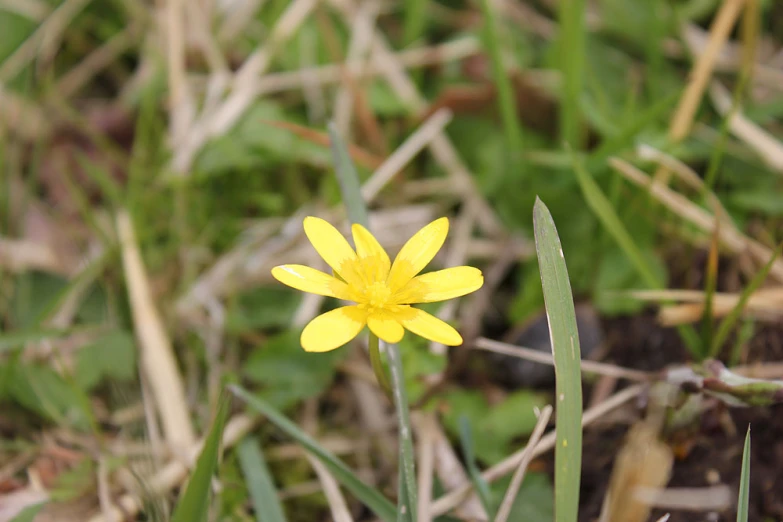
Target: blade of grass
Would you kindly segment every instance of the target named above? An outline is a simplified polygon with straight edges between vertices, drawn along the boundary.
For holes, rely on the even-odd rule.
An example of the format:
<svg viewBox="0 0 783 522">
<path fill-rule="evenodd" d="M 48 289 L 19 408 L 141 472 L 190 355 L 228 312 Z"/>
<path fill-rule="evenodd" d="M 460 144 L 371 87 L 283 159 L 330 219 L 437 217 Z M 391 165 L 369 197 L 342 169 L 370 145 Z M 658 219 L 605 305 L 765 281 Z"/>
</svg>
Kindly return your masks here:
<svg viewBox="0 0 783 522">
<path fill-rule="evenodd" d="M 704 350 L 712 345 L 712 338 L 714 331 L 713 304 L 713 298 L 715 294 L 717 285 L 719 234 L 720 220 L 716 220 L 715 227 L 713 231 L 707 265 L 705 285 L 705 305 L 702 317 L 702 346 Z M 709 354 L 705 353 L 705 357 Z"/>
<path fill-rule="evenodd" d="M 559 4 L 558 17 L 560 25 L 557 50 L 563 81 L 560 97 L 561 112 L 560 119 L 561 140 L 567 144 L 575 150 L 580 150 L 582 143 L 582 136 L 580 109 L 580 103 L 584 73 L 586 36 L 585 27 L 585 18 L 586 8 L 584 0 L 561 0 Z"/>
<path fill-rule="evenodd" d="M 366 205 L 362 197 L 359 176 L 351 159 L 344 141 L 339 134 L 334 123 L 329 121 L 328 127 L 334 164 L 344 203 L 347 208 L 350 221 L 361 225 L 369 229 L 369 220 Z"/>
<path fill-rule="evenodd" d="M 503 59 L 498 30 L 490 0 L 481 0 L 480 3 L 485 21 L 483 36 L 484 45 L 490 57 L 493 81 L 498 93 L 498 100 L 506 139 L 508 145 L 507 150 L 510 156 L 511 162 L 510 166 L 513 172 L 518 175 L 521 168 L 521 154 L 523 146 L 522 132 L 515 99 L 510 78 L 503 64 Z"/>
<path fill-rule="evenodd" d="M 574 171 L 585 199 L 590 207 L 632 263 L 649 287 L 653 289 L 660 289 L 664 287 L 663 282 L 659 280 L 628 232 L 613 207 L 600 188 L 587 171 L 577 155 L 573 153 L 572 158 Z M 678 332 L 694 357 L 701 359 L 702 351 L 699 337 L 692 326 L 678 325 Z"/>
<path fill-rule="evenodd" d="M 710 350 L 710 356 L 715 357 L 725 342 L 731 330 L 741 315 L 751 295 L 759 288 L 766 278 L 775 260 L 780 256 L 783 251 L 783 242 L 775 251 L 765 266 L 755 274 L 753 278 L 743 291 L 736 305 L 721 323 Z"/>
<path fill-rule="evenodd" d="M 247 437 L 238 445 L 237 454 L 254 510 L 257 522 L 286 522 L 286 518 L 281 504 L 279 500 L 274 482 L 263 455 L 258 439 L 254 437 Z"/>
<path fill-rule="evenodd" d="M 187 486 L 175 509 L 174 513 L 171 519 L 172 522 L 196 522 L 206 520 L 210 501 L 210 488 L 212 478 L 218 467 L 222 436 L 227 417 L 229 413 L 230 396 L 224 393 L 221 399 L 208 436 Z"/>
<path fill-rule="evenodd" d="M 737 522 L 748 522 L 749 500 L 750 470 L 750 451 L 751 443 L 750 426 L 748 426 L 743 451 L 742 466 L 738 499 L 737 518 Z"/>
<path fill-rule="evenodd" d="M 488 483 L 481 475 L 481 473 L 476 464 L 473 449 L 473 445 L 470 422 L 467 416 L 461 415 L 459 421 L 459 432 L 462 451 L 469 477 L 490 521 L 494 518 L 494 513 L 492 509 L 491 495 Z"/>
<path fill-rule="evenodd" d="M 38 514 L 47 503 L 46 501 L 35 504 L 26 507 L 15 516 L 10 522 L 34 522 Z"/>
<path fill-rule="evenodd" d="M 396 507 L 377 490 L 369 486 L 339 459 L 323 448 L 320 444 L 267 402 L 253 395 L 241 387 L 234 385 L 229 387 L 231 392 L 241 399 L 252 409 L 266 416 L 272 423 L 300 444 L 307 450 L 322 461 L 336 479 L 350 491 L 376 515 L 386 522 L 394 522 L 397 516 Z"/>
<path fill-rule="evenodd" d="M 408 46 L 420 38 L 426 28 L 427 0 L 406 0 L 404 7 L 404 46 Z"/>
<path fill-rule="evenodd" d="M 555 480 L 555 522 L 576 522 L 578 513 L 582 446 L 581 422 L 582 418 L 581 357 L 572 291 L 561 244 L 554 221 L 546 205 L 537 197 L 534 207 L 534 222 L 535 240 L 552 349 L 555 363 L 557 405 L 556 413 Z"/>
</svg>

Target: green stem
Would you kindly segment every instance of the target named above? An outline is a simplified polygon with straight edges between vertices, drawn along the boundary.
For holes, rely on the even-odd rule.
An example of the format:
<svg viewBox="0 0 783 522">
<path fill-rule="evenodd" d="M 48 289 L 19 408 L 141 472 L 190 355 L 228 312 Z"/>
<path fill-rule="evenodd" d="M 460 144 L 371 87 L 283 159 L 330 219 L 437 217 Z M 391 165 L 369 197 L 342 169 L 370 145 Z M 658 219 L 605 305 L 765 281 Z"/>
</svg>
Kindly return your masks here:
<svg viewBox="0 0 783 522">
<path fill-rule="evenodd" d="M 375 374 L 378 384 L 390 400 L 393 400 L 390 383 L 381 358 L 379 338 L 374 334 L 370 332 L 368 341 L 369 345 L 369 354 L 372 368 Z"/>
<path fill-rule="evenodd" d="M 411 427 L 408 402 L 404 381 L 401 357 L 397 345 L 387 344 L 387 352 L 392 378 L 394 404 L 399 425 L 400 463 L 400 469 L 399 480 L 405 484 L 405 495 L 401 496 L 398 509 L 406 508 L 402 518 L 411 522 L 417 522 L 417 490 Z"/>
</svg>

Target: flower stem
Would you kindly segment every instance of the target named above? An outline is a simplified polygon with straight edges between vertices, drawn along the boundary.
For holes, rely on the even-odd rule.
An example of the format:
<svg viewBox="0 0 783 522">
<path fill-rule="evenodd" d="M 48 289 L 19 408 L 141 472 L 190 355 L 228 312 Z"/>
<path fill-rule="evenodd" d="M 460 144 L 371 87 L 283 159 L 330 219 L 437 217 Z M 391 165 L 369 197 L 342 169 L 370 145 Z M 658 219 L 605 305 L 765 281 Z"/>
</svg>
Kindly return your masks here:
<svg viewBox="0 0 783 522">
<path fill-rule="evenodd" d="M 390 383 L 381 358 L 379 338 L 374 334 L 370 332 L 369 339 L 369 354 L 372 368 L 375 374 L 377 382 L 389 399 L 393 401 L 393 398 Z"/>
<path fill-rule="evenodd" d="M 403 373 L 402 361 L 397 345 L 387 344 L 387 354 L 391 371 L 394 403 L 399 425 L 400 465 L 399 482 L 405 486 L 401 486 L 402 495 L 398 503 L 398 509 L 402 520 L 417 522 L 417 490 L 411 427 L 408 402 Z"/>
</svg>

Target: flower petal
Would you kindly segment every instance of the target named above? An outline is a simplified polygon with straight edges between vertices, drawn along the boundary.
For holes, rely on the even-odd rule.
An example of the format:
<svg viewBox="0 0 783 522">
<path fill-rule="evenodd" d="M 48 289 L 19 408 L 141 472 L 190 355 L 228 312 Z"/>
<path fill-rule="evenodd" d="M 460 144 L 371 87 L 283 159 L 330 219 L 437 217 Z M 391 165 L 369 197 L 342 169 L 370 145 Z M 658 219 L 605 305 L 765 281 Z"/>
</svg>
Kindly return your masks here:
<svg viewBox="0 0 783 522">
<path fill-rule="evenodd" d="M 449 223 L 447 218 L 443 217 L 427 225 L 414 235 L 403 247 L 393 262 L 389 276 L 388 283 L 393 292 L 399 290 L 415 276 L 431 261 L 442 246 L 448 233 Z"/>
<path fill-rule="evenodd" d="M 479 269 L 467 266 L 460 266 L 437 271 L 421 275 L 414 278 L 393 297 L 395 303 L 402 304 L 436 302 L 455 298 L 478 290 L 483 284 L 483 275 Z"/>
<path fill-rule="evenodd" d="M 392 313 L 393 317 L 399 321 L 404 327 L 413 333 L 429 340 L 441 343 L 450 346 L 456 346 L 462 344 L 463 340 L 459 333 L 451 326 L 443 321 L 422 310 L 406 306 L 398 306 Z"/>
<path fill-rule="evenodd" d="M 339 274 L 349 285 L 360 284 L 362 280 L 357 280 L 356 276 L 357 256 L 348 242 L 336 228 L 326 221 L 317 217 L 307 216 L 303 223 L 306 235 L 317 252 L 335 272 Z"/>
<path fill-rule="evenodd" d="M 302 332 L 300 340 L 303 348 L 309 352 L 324 352 L 333 350 L 347 343 L 357 336 L 366 324 L 367 314 L 357 306 L 345 306 L 318 316 L 308 323 Z"/>
<path fill-rule="evenodd" d="M 377 282 L 386 281 L 389 273 L 391 263 L 388 255 L 376 239 L 366 228 L 359 224 L 352 225 L 352 232 L 357 254 L 364 269 L 364 272 L 372 279 L 368 282 Z"/>
<path fill-rule="evenodd" d="M 295 289 L 320 295 L 342 299 L 349 299 L 349 293 L 348 286 L 343 282 L 328 274 L 304 265 L 282 265 L 273 268 L 272 273 L 273 277 L 282 283 Z"/>
<path fill-rule="evenodd" d="M 401 341 L 404 335 L 404 330 L 401 324 L 393 317 L 389 314 L 385 313 L 373 313 L 368 318 L 368 326 L 372 332 L 385 342 L 395 344 Z"/>
</svg>

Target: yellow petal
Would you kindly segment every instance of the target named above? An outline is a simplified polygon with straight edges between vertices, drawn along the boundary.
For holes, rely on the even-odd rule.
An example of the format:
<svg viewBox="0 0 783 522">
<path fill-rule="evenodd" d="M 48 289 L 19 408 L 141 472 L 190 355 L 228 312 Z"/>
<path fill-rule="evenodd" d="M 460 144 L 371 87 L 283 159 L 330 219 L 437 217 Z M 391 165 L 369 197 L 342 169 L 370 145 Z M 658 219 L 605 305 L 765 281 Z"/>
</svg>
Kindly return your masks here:
<svg viewBox="0 0 783 522">
<path fill-rule="evenodd" d="M 429 340 L 441 343 L 450 346 L 456 346 L 462 344 L 463 340 L 459 333 L 452 327 L 443 321 L 422 310 L 406 306 L 395 307 L 392 313 L 394 318 L 398 320 L 404 327 L 413 333 Z"/>
<path fill-rule="evenodd" d="M 460 266 L 437 271 L 418 276 L 413 279 L 395 295 L 393 299 L 396 304 L 404 304 L 434 302 L 446 300 L 461 296 L 478 290 L 483 284 L 483 275 L 479 269 L 467 266 Z"/>
<path fill-rule="evenodd" d="M 309 216 L 304 219 L 304 230 L 311 243 L 318 253 L 336 273 L 340 275 L 349 285 L 360 284 L 361 280 L 356 278 L 357 255 L 346 240 L 337 229 L 323 219 Z"/>
<path fill-rule="evenodd" d="M 325 296 L 343 299 L 349 298 L 348 285 L 332 276 L 310 267 L 299 265 L 282 265 L 272 268 L 272 276 L 282 283 L 298 290 Z"/>
<path fill-rule="evenodd" d="M 444 217 L 434 221 L 423 228 L 412 237 L 403 247 L 395 259 L 389 275 L 388 283 L 393 292 L 399 290 L 415 276 L 432 260 L 443 244 L 447 235 L 449 226 L 448 219 Z"/>
<path fill-rule="evenodd" d="M 320 315 L 307 324 L 302 333 L 300 340 L 303 348 L 309 352 L 324 352 L 333 350 L 347 343 L 357 336 L 366 323 L 366 313 L 357 306 L 345 306 Z"/>
<path fill-rule="evenodd" d="M 401 341 L 404 335 L 404 330 L 401 324 L 389 314 L 383 313 L 373 313 L 368 318 L 368 326 L 372 332 L 385 342 L 395 344 Z"/>
<path fill-rule="evenodd" d="M 390 260 L 386 252 L 372 234 L 365 228 L 361 225 L 355 224 L 351 227 L 357 254 L 363 267 L 363 271 L 371 278 L 367 283 L 375 282 L 386 281 L 390 268 Z"/>
</svg>

